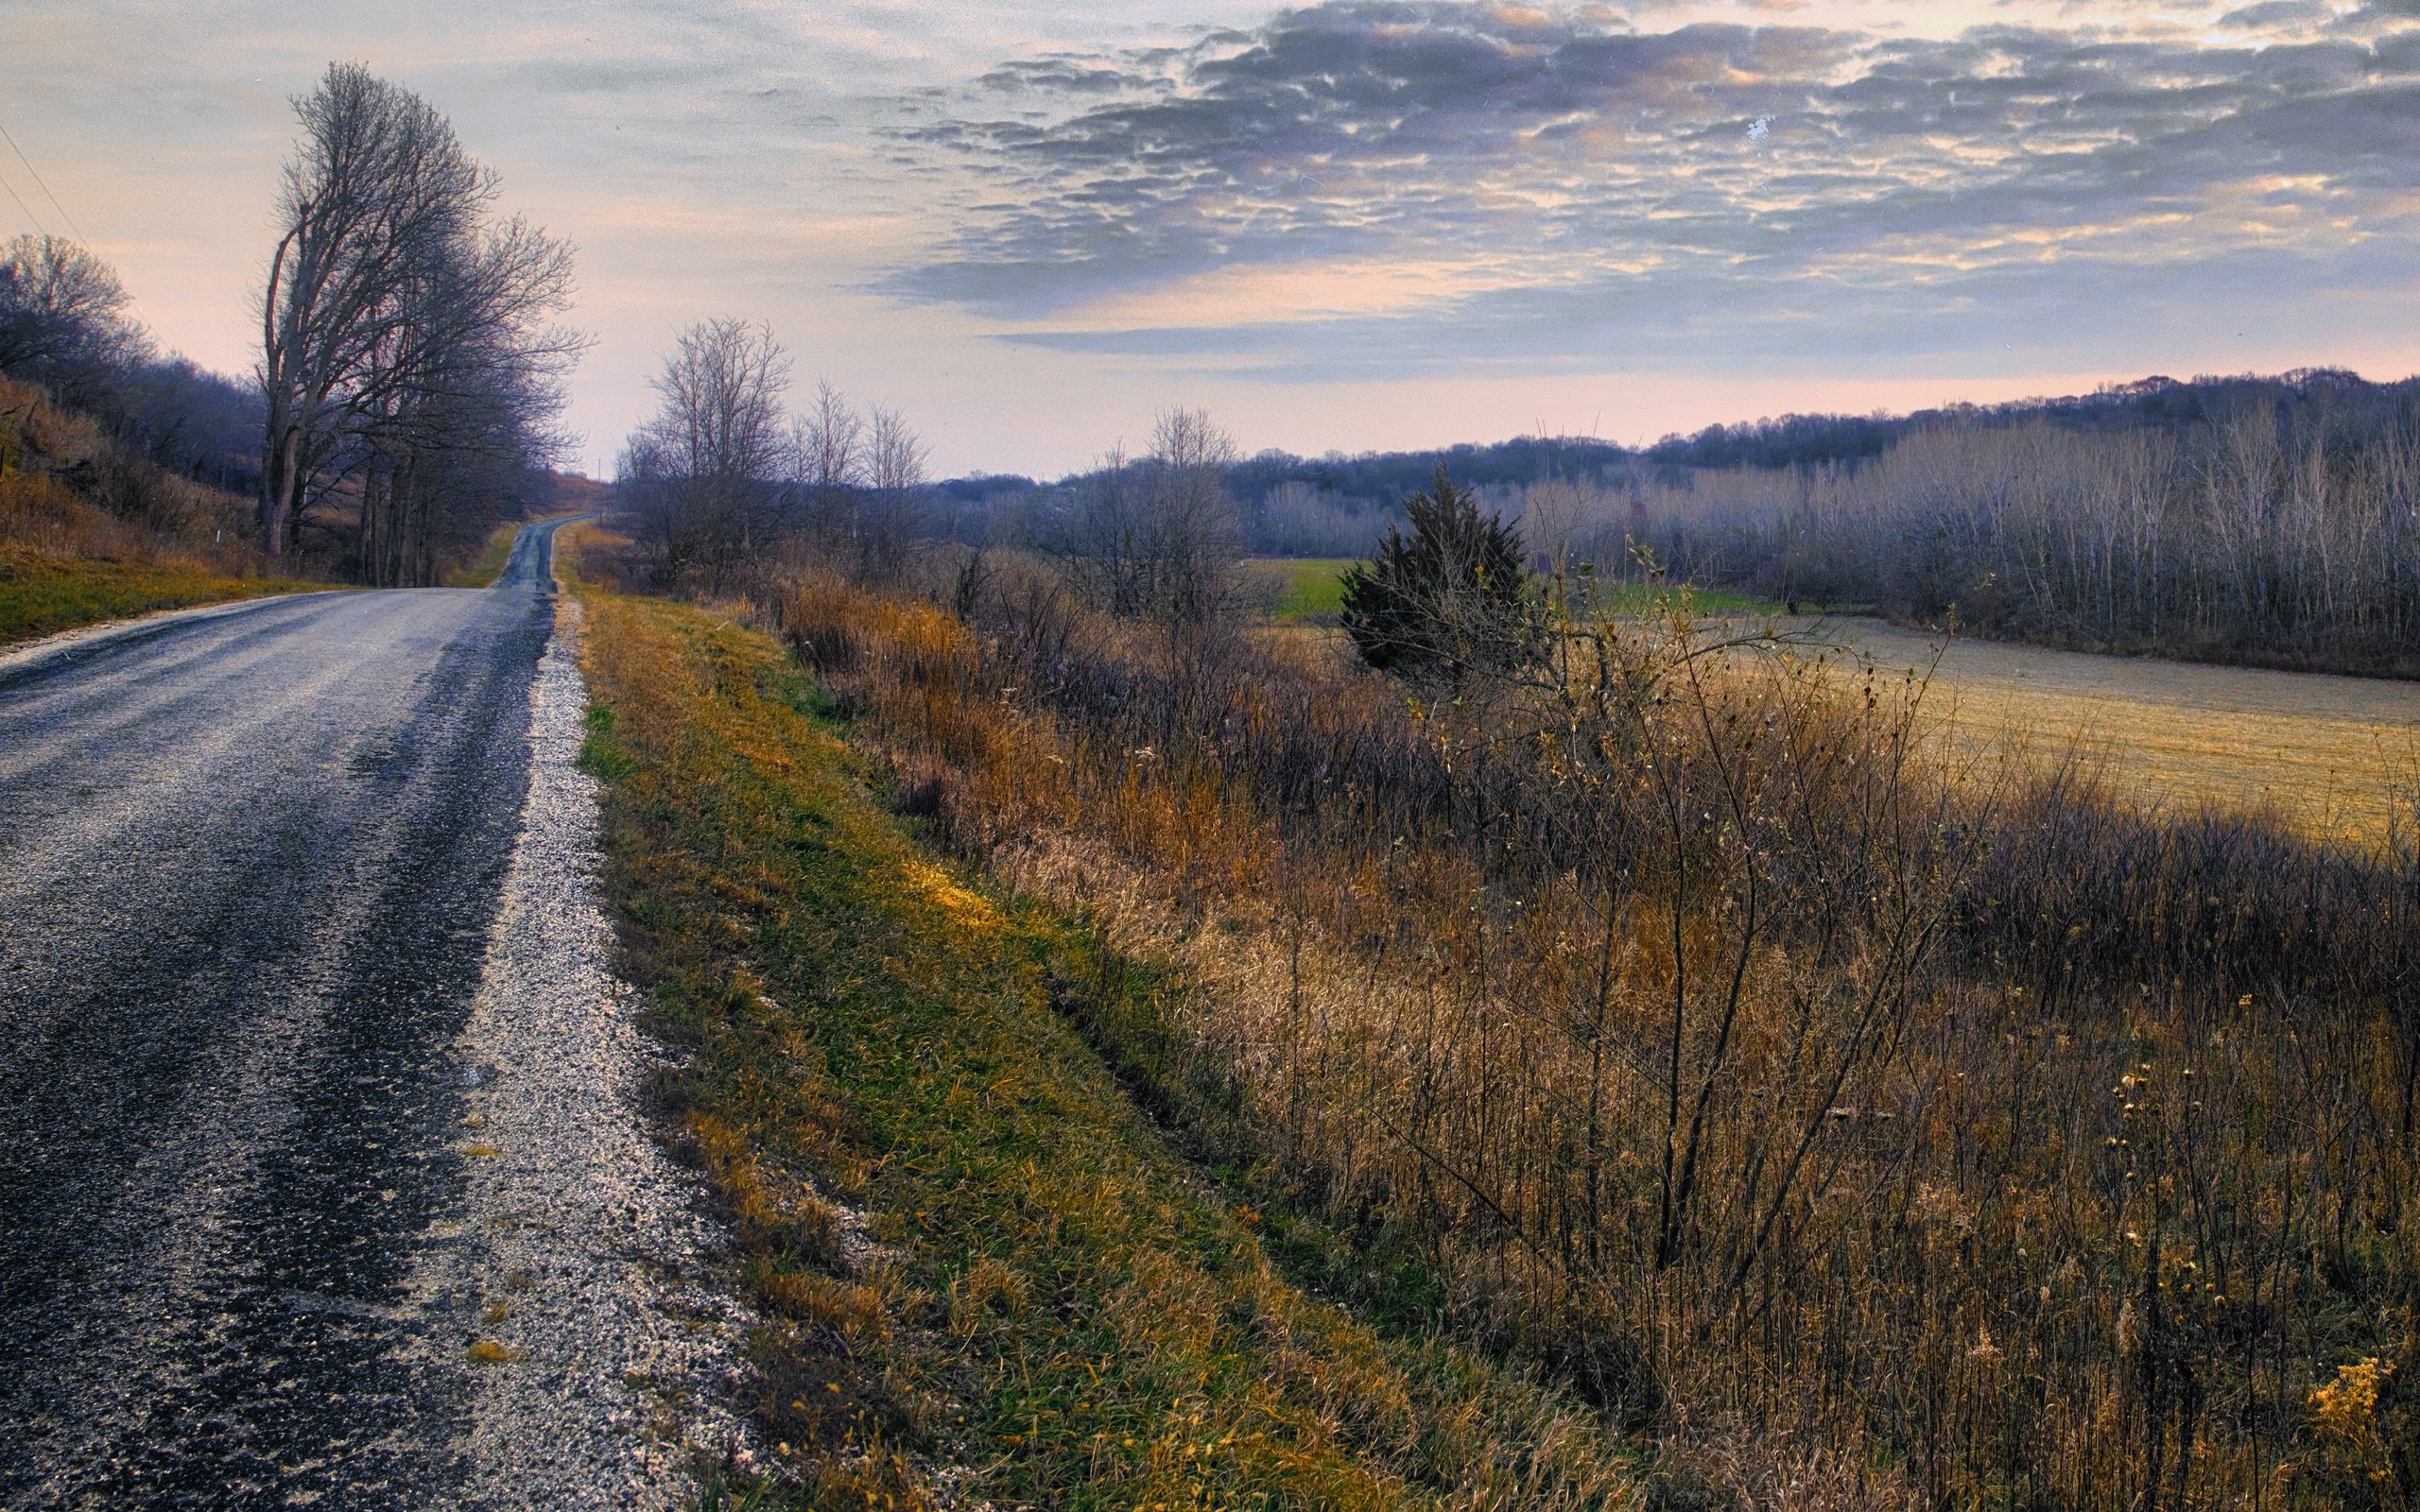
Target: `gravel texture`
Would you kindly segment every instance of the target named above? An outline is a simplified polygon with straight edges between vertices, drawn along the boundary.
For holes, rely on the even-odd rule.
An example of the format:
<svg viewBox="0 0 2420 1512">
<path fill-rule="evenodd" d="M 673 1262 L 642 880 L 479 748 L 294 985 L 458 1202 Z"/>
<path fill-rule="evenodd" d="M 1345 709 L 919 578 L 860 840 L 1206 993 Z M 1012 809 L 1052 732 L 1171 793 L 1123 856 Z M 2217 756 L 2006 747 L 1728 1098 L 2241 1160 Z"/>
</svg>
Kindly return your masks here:
<svg viewBox="0 0 2420 1512">
<path fill-rule="evenodd" d="M 566 598 L 532 693 L 528 796 L 472 1019 L 454 1050 L 469 1085 L 462 1134 L 471 1161 L 460 1247 L 438 1247 L 418 1290 L 463 1312 L 459 1345 L 493 1357 L 478 1373 L 467 1442 L 474 1468 L 465 1500 L 477 1507 L 670 1507 L 686 1486 L 683 1472 L 697 1452 L 724 1454 L 745 1448 L 741 1428 L 724 1406 L 738 1384 L 738 1346 L 751 1320 L 710 1284 L 717 1233 L 698 1207 L 693 1177 L 671 1165 L 644 1132 L 631 1094 L 652 1051 L 636 1023 L 637 998 L 610 970 L 611 931 L 596 897 L 597 786 L 577 765 L 586 699 L 574 654 L 579 606 Z"/>
<path fill-rule="evenodd" d="M 664 1502 L 682 1440 L 719 1441 L 713 1413 L 666 1413 L 666 1403 L 718 1389 L 732 1320 L 695 1284 L 706 1231 L 641 1135 L 630 1097 L 644 1057 L 627 997 L 611 984 L 590 885 L 594 797 L 569 764 L 579 712 L 577 676 L 555 632 L 547 525 L 527 531 L 494 589 L 304 595 L 144 622 L 0 660 L 0 1507 L 553 1506 Z M 530 1280 L 492 1343 L 523 1358 L 482 1364 L 469 1350 L 517 1269 Z"/>
</svg>

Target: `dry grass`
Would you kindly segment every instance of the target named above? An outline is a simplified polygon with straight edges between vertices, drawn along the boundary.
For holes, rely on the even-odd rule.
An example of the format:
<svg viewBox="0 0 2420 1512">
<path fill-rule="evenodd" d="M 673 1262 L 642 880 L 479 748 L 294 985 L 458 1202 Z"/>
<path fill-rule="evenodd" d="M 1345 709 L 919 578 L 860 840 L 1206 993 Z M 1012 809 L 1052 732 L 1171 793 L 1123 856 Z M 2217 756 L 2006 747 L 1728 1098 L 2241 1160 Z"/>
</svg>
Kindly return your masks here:
<svg viewBox="0 0 2420 1512">
<path fill-rule="evenodd" d="M 1868 657 L 1889 680 L 1911 672 L 1929 679 L 1927 714 L 1972 759 L 2018 752 L 2054 762 L 2080 757 L 2095 765 L 2118 794 L 2173 814 L 2189 815 L 2209 805 L 2244 815 L 2276 815 L 2300 835 L 2376 846 L 2385 841 L 2420 769 L 2420 682 L 2068 652 L 2004 642 L 1934 636 L 1872 618 L 1739 620 L 1720 601 L 1703 611 L 1738 626 L 1768 623 L 1835 648 L 1843 666 Z M 1346 645 L 1340 632 L 1292 626 L 1286 631 L 1342 659 Z"/>
<path fill-rule="evenodd" d="M 1143 1095 L 1237 1169 L 1295 1275 L 1548 1366 L 1656 1441 L 1675 1490 L 1756 1505 L 2408 1506 L 2420 1485 L 2414 1088 L 2420 1081 L 2420 870 L 2407 828 L 2379 855 L 2314 848 L 2263 822 L 2140 812 L 2071 767 L 2041 777 L 1955 769 L 1927 734 L 1920 688 L 1772 661 L 1724 666 L 1693 656 L 1689 637 L 1619 634 L 1585 676 L 1557 690 L 1418 707 L 1314 651 L 1104 622 L 1033 579 L 1005 580 L 976 624 L 820 579 L 783 599 L 786 631 L 946 834 L 1058 905 L 1085 910 L 1120 948 L 1076 1012 Z"/>
<path fill-rule="evenodd" d="M 53 554 L 15 543 L 0 542 L 0 646 L 79 627 L 160 610 L 285 593 L 320 591 L 329 585 L 275 578 L 225 576 L 191 562 L 171 558 L 144 561 L 109 561 Z"/>
<path fill-rule="evenodd" d="M 1225 1197 L 1164 1143 L 1070 1022 L 1132 1014 L 1148 979 L 1124 977 L 1094 938 L 1045 907 L 1005 904 L 922 845 L 884 801 L 903 797 L 843 743 L 777 644 L 723 613 L 591 591 L 586 662 L 596 706 L 586 761 L 608 779 L 610 876 L 632 970 L 691 1062 L 661 1095 L 731 1212 L 753 1298 L 770 1319 L 755 1344 L 754 1413 L 773 1459 L 757 1504 L 920 1506 L 936 1502 L 1079 1507 L 1597 1507 L 1626 1500 L 1630 1460 L 1582 1406 L 1446 1342 L 1387 1337 L 1288 1282 L 1262 1248 L 1256 1212 Z M 600 543 L 590 538 L 565 557 L 596 574 Z"/>
<path fill-rule="evenodd" d="M 2055 751 L 2080 740 L 2121 791 L 2172 811 L 2188 812 L 2207 804 L 2284 815 L 2299 833 L 2375 844 L 2381 842 L 2420 763 L 2420 685 L 2405 681 L 2163 662 L 2049 650 L 2005 643 L 1940 639 L 1875 620 L 1805 622 L 1804 628 L 1872 658 L 1889 673 L 1930 665 L 1938 653 L 1935 710 L 1969 747 L 1996 747 L 2020 734 L 2037 750 Z"/>
</svg>

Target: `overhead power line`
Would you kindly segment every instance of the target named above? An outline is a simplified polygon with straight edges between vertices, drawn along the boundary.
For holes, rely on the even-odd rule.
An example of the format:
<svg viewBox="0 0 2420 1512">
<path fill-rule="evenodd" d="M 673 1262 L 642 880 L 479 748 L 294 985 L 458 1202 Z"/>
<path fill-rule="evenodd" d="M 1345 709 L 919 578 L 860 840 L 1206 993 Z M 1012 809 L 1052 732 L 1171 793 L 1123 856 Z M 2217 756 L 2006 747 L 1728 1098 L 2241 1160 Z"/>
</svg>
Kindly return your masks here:
<svg viewBox="0 0 2420 1512">
<path fill-rule="evenodd" d="M 13 188 L 5 179 L 0 179 L 0 188 L 5 188 L 11 199 L 26 216 L 27 220 L 38 232 L 47 235 L 47 230 Z"/>
<path fill-rule="evenodd" d="M 4 124 L 0 124 L 0 140 L 5 140 L 11 150 L 26 168 L 42 193 L 54 207 L 76 238 L 90 249 L 91 242 L 49 186 Z M 26 208 L 29 218 L 33 213 L 19 199 L 20 208 Z M 12 198 L 16 198 L 13 187 L 10 192 Z"/>
</svg>

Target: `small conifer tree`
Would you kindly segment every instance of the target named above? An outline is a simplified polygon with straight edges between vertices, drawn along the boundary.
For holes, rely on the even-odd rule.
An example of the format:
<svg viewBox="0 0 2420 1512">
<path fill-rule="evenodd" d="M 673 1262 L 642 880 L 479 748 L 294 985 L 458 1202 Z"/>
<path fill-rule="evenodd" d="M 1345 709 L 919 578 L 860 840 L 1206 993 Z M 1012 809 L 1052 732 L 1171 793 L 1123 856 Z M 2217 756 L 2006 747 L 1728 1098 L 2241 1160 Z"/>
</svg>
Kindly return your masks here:
<svg viewBox="0 0 2420 1512">
<path fill-rule="evenodd" d="M 1441 463 L 1428 489 L 1406 500 L 1409 532 L 1393 525 L 1372 561 L 1355 564 L 1344 574 L 1341 623 L 1367 664 L 1408 679 L 1456 682 L 1474 674 L 1510 672 L 1534 660 L 1545 643 L 1543 614 L 1526 578 L 1520 532 L 1498 518 L 1482 514 L 1471 490 L 1456 485 Z"/>
</svg>

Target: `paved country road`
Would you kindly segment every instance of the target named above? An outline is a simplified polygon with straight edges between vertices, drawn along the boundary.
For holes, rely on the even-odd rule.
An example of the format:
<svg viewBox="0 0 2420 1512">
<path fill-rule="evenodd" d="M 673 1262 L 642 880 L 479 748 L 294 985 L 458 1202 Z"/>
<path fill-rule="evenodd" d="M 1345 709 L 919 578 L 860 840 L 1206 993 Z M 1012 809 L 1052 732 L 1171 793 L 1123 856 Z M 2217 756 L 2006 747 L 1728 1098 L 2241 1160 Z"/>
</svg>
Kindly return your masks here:
<svg viewBox="0 0 2420 1512">
<path fill-rule="evenodd" d="M 552 813 L 595 812 L 568 754 L 577 745 L 578 674 L 558 645 L 548 524 L 526 529 L 495 588 L 314 594 L 154 622 L 0 662 L 0 1506 L 18 1507 L 607 1505 L 656 1501 L 625 1486 L 632 1403 L 611 1400 L 641 1340 L 571 1340 L 545 1362 L 483 1365 L 465 1354 L 502 1283 L 481 1273 L 492 1233 L 538 1228 L 576 1249 L 554 1273 L 523 1234 L 511 1287 L 554 1297 L 556 1333 L 636 1329 L 599 1257 L 628 1230 L 681 1228 L 680 1198 L 633 1128 L 624 1087 L 641 1052 L 598 964 L 604 949 L 586 879 L 548 878 L 526 857 L 535 750 L 551 749 Z M 465 1141 L 493 1113 L 529 1137 L 503 1151 Z M 565 1190 L 615 1190 L 626 1211 L 582 1215 Z M 543 660 L 560 674 L 544 742 L 533 713 Z M 579 1396 L 562 1424 L 497 1421 Z M 509 878 L 514 880 L 513 941 L 496 938 Z M 585 842 L 571 832 L 559 849 L 579 868 Z M 666 1258 L 614 1254 L 631 1275 Z M 539 1035 L 577 1037 L 558 1056 Z M 590 985 L 546 996 L 553 978 Z"/>
</svg>

